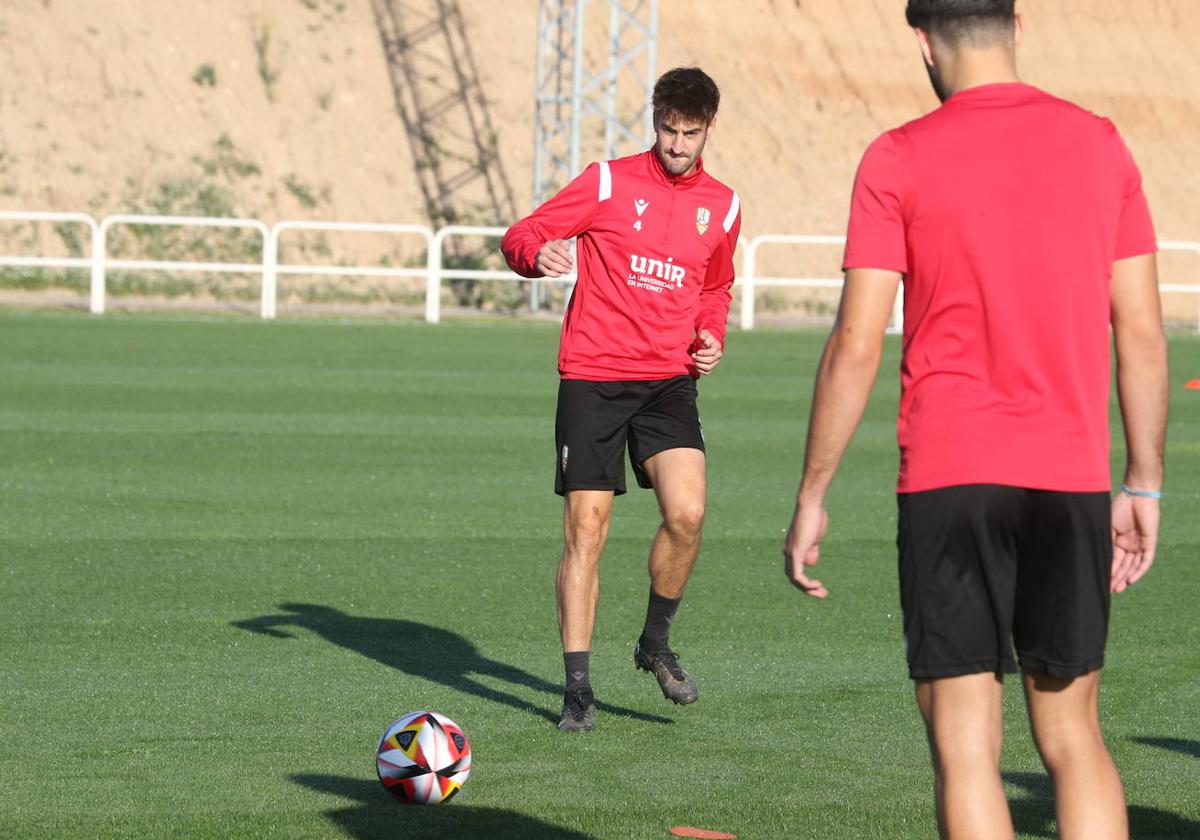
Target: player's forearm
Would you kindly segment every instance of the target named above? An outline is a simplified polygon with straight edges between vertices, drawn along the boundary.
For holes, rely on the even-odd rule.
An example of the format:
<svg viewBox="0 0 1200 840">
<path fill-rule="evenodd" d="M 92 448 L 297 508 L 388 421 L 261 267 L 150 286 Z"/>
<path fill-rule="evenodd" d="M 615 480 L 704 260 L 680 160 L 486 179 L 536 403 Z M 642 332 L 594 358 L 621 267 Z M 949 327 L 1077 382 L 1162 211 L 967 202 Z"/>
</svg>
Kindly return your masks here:
<svg viewBox="0 0 1200 840">
<path fill-rule="evenodd" d="M 509 267 L 520 276 L 531 278 L 538 278 L 544 275 L 536 268 L 536 255 L 543 243 L 531 228 L 528 217 L 518 222 L 508 229 L 501 243 L 501 250 Z"/>
<path fill-rule="evenodd" d="M 1124 482 L 1135 489 L 1160 490 L 1163 480 L 1163 458 L 1169 397 L 1169 377 L 1166 342 L 1160 324 L 1136 329 L 1118 327 L 1114 330 L 1117 352 L 1117 384 L 1127 448 L 1127 462 Z"/>
<path fill-rule="evenodd" d="M 802 504 L 821 503 L 869 401 L 870 392 L 878 372 L 882 351 L 881 346 L 847 338 L 836 328 L 824 350 L 815 386 L 806 447 L 803 476 L 797 498 Z"/>
</svg>

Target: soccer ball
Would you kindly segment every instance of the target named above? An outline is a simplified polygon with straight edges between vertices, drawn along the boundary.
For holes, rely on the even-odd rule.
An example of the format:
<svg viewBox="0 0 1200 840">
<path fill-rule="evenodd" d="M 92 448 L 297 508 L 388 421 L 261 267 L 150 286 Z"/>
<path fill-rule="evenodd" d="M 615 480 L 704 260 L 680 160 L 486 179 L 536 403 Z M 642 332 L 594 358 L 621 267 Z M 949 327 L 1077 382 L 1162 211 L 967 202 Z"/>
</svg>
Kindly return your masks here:
<svg viewBox="0 0 1200 840">
<path fill-rule="evenodd" d="M 388 726 L 379 742 L 376 753 L 377 774 L 384 787 L 393 797 L 407 804 L 441 804 L 454 797 L 468 778 L 472 761 L 470 745 L 461 728 L 449 718 L 431 711 L 418 711 L 403 716 Z"/>
</svg>

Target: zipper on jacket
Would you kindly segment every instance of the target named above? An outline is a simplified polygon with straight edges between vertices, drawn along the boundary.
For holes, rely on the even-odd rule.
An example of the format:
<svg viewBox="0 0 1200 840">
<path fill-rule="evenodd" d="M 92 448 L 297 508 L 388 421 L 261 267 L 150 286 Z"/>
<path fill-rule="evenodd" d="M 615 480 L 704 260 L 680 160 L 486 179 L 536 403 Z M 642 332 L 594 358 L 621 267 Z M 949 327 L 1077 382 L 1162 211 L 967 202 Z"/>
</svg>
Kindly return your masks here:
<svg viewBox="0 0 1200 840">
<path fill-rule="evenodd" d="M 668 206 L 668 212 L 666 224 L 664 229 L 663 242 L 664 249 L 670 243 L 671 239 L 672 226 L 675 200 L 678 189 L 678 179 L 671 181 L 670 199 Z"/>
</svg>

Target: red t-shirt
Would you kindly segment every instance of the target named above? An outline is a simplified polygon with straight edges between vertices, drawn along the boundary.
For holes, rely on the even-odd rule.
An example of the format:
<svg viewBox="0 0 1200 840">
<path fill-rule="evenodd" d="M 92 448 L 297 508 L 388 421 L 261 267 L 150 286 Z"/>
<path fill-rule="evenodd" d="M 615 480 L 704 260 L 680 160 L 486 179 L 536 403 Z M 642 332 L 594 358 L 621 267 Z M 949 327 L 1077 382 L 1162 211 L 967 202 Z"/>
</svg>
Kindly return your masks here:
<svg viewBox="0 0 1200 840">
<path fill-rule="evenodd" d="M 500 246 L 510 267 L 523 277 L 541 277 L 535 266 L 536 253 L 547 241 L 577 237 L 577 281 L 563 321 L 558 364 L 562 378 L 605 381 L 665 379 L 686 374 L 697 375 L 689 357 L 698 331 L 706 329 L 723 345 L 734 277 L 733 257 L 741 222 L 738 195 L 705 172 L 701 161 L 693 174 L 677 178 L 666 173 L 653 150 L 633 156 L 592 164 L 560 192 L 509 229 Z"/>
<path fill-rule="evenodd" d="M 1113 261 L 1157 251 L 1156 240 L 1138 169 L 1112 123 L 1026 84 L 990 84 L 958 92 L 933 113 L 880 136 L 865 153 L 854 186 L 844 267 L 886 269 L 904 274 L 904 331 L 898 437 L 901 452 L 898 492 L 913 492 L 960 484 L 987 483 L 1060 491 L 1104 491 L 1109 489 L 1110 284 Z"/>
</svg>

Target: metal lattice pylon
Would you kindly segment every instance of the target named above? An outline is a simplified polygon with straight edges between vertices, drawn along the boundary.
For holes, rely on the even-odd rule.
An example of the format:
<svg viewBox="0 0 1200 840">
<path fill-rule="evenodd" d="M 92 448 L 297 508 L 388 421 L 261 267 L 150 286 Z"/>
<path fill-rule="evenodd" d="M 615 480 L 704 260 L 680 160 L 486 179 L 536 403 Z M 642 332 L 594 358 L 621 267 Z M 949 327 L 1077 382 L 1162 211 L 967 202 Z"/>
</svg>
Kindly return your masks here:
<svg viewBox="0 0 1200 840">
<path fill-rule="evenodd" d="M 432 224 L 441 225 L 467 221 L 478 223 L 508 223 L 515 215 L 512 193 L 500 162 L 497 136 L 466 32 L 458 0 L 371 0 L 392 82 L 396 106 L 409 136 L 418 180 Z"/>
<path fill-rule="evenodd" d="M 658 0 L 609 0 L 608 47 L 603 61 L 588 60 L 587 48 L 591 42 L 586 37 L 588 0 L 541 0 L 539 7 L 536 76 L 536 123 L 533 204 L 537 206 L 579 173 L 585 153 L 609 159 L 646 148 L 652 135 L 650 97 L 655 79 Z M 603 126 L 603 133 L 588 131 Z"/>
</svg>

